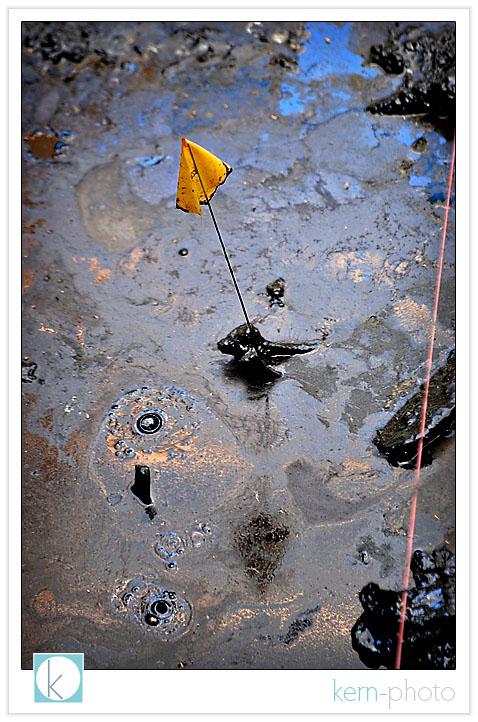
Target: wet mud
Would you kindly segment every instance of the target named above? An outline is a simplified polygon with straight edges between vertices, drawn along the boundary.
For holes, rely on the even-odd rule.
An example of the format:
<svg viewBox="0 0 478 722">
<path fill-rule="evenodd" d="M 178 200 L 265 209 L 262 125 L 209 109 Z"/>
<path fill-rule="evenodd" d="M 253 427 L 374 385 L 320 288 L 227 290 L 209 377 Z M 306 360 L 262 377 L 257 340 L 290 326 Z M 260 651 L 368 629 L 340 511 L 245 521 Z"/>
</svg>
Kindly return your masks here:
<svg viewBox="0 0 478 722">
<path fill-rule="evenodd" d="M 350 631 L 363 612 L 377 645 L 386 631 L 376 627 L 367 594 L 358 595 L 368 584 L 385 611 L 401 590 L 410 508 L 410 468 L 392 463 L 373 441 L 380 433 L 388 450 L 413 447 L 417 402 L 406 407 L 424 380 L 451 144 L 427 118 L 443 108 L 411 116 L 366 111 L 367 105 L 395 95 L 410 76 L 409 95 L 446 85 L 451 75 L 452 37 L 444 23 L 401 24 L 346 22 L 187 22 L 27 22 L 22 25 L 22 392 L 22 667 L 31 669 L 33 652 L 83 652 L 86 669 L 361 669 L 389 658 L 353 649 Z M 211 222 L 175 209 L 180 143 L 186 135 L 235 169 L 212 201 L 255 334 L 250 339 Z M 454 546 L 454 436 L 451 427 L 433 447 L 431 464 L 423 466 L 414 546 L 428 550 Z M 451 418 L 453 391 L 448 355 L 455 342 L 454 199 L 452 195 L 433 363 L 434 375 L 430 429 Z M 407 664 L 426 664 L 417 647 L 435 625 L 434 660 L 448 658 L 444 566 L 433 556 L 434 572 L 414 599 L 413 618 L 425 615 L 425 627 L 414 626 Z M 435 618 L 428 602 L 421 590 L 438 598 Z M 451 120 L 451 84 L 444 105 Z"/>
<path fill-rule="evenodd" d="M 412 558 L 411 569 L 415 586 L 408 594 L 404 641 L 402 649 L 401 669 L 455 669 L 456 664 L 455 615 L 455 556 L 444 546 L 429 553 L 419 550 L 415 551 Z M 382 589 L 375 583 L 369 583 L 360 592 L 360 602 L 365 610 L 352 629 L 352 643 L 364 664 L 372 668 L 384 667 L 394 669 L 397 643 L 396 639 L 400 615 L 401 593 Z"/>
<path fill-rule="evenodd" d="M 153 228 L 153 217 L 154 209 L 146 202 L 142 201 L 130 189 L 128 178 L 123 175 L 119 157 L 115 156 L 111 162 L 96 166 L 85 175 L 77 186 L 77 201 L 82 217 L 83 224 L 89 236 L 98 241 L 110 251 L 121 252 L 128 250 L 137 244 L 137 241 Z"/>
</svg>

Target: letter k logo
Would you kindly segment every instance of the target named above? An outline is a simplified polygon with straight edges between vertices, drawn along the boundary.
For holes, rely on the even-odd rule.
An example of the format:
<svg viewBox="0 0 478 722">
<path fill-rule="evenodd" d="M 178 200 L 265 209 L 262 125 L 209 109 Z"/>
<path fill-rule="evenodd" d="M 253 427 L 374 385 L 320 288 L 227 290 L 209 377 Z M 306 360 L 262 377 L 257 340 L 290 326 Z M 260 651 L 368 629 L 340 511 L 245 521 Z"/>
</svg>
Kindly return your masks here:
<svg viewBox="0 0 478 722">
<path fill-rule="evenodd" d="M 35 702 L 63 703 L 68 702 L 82 702 L 83 654 L 62 654 L 55 653 L 51 654 L 34 654 L 34 698 Z"/>
</svg>

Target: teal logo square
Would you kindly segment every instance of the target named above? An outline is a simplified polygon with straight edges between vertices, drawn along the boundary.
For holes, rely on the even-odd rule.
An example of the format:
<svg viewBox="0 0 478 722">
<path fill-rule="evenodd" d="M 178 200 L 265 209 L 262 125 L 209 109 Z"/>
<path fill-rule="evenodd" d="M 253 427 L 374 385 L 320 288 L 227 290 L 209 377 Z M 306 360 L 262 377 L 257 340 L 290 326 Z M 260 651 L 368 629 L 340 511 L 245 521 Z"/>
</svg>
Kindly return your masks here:
<svg viewBox="0 0 478 722">
<path fill-rule="evenodd" d="M 83 653 L 35 653 L 33 657 L 34 681 L 34 701 L 41 703 L 59 703 L 63 702 L 76 703 L 83 701 L 83 680 L 84 658 Z"/>
</svg>

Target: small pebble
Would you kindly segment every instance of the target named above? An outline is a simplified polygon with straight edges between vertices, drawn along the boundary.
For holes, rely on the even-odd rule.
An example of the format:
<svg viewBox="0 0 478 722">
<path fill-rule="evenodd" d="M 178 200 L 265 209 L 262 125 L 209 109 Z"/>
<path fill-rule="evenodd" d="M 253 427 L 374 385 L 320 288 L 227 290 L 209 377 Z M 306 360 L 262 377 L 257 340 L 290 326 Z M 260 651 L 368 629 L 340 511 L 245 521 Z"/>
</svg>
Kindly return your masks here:
<svg viewBox="0 0 478 722">
<path fill-rule="evenodd" d="M 107 497 L 107 499 L 108 503 L 113 506 L 118 504 L 122 500 L 122 496 L 120 494 L 115 493 L 111 494 Z"/>
</svg>

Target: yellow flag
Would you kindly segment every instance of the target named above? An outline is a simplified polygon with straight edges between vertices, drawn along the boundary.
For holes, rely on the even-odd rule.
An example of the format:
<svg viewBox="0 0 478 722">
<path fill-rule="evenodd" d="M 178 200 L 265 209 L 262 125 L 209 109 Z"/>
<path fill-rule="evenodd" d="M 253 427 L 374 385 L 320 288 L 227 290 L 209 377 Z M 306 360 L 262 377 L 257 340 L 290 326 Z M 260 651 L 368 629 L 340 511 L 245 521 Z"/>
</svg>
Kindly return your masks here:
<svg viewBox="0 0 478 722">
<path fill-rule="evenodd" d="M 204 204 L 211 199 L 218 186 L 224 183 L 232 168 L 227 164 L 202 147 L 188 140 L 183 137 L 177 191 L 176 207 L 184 211 L 201 214 L 200 204 Z"/>
</svg>

